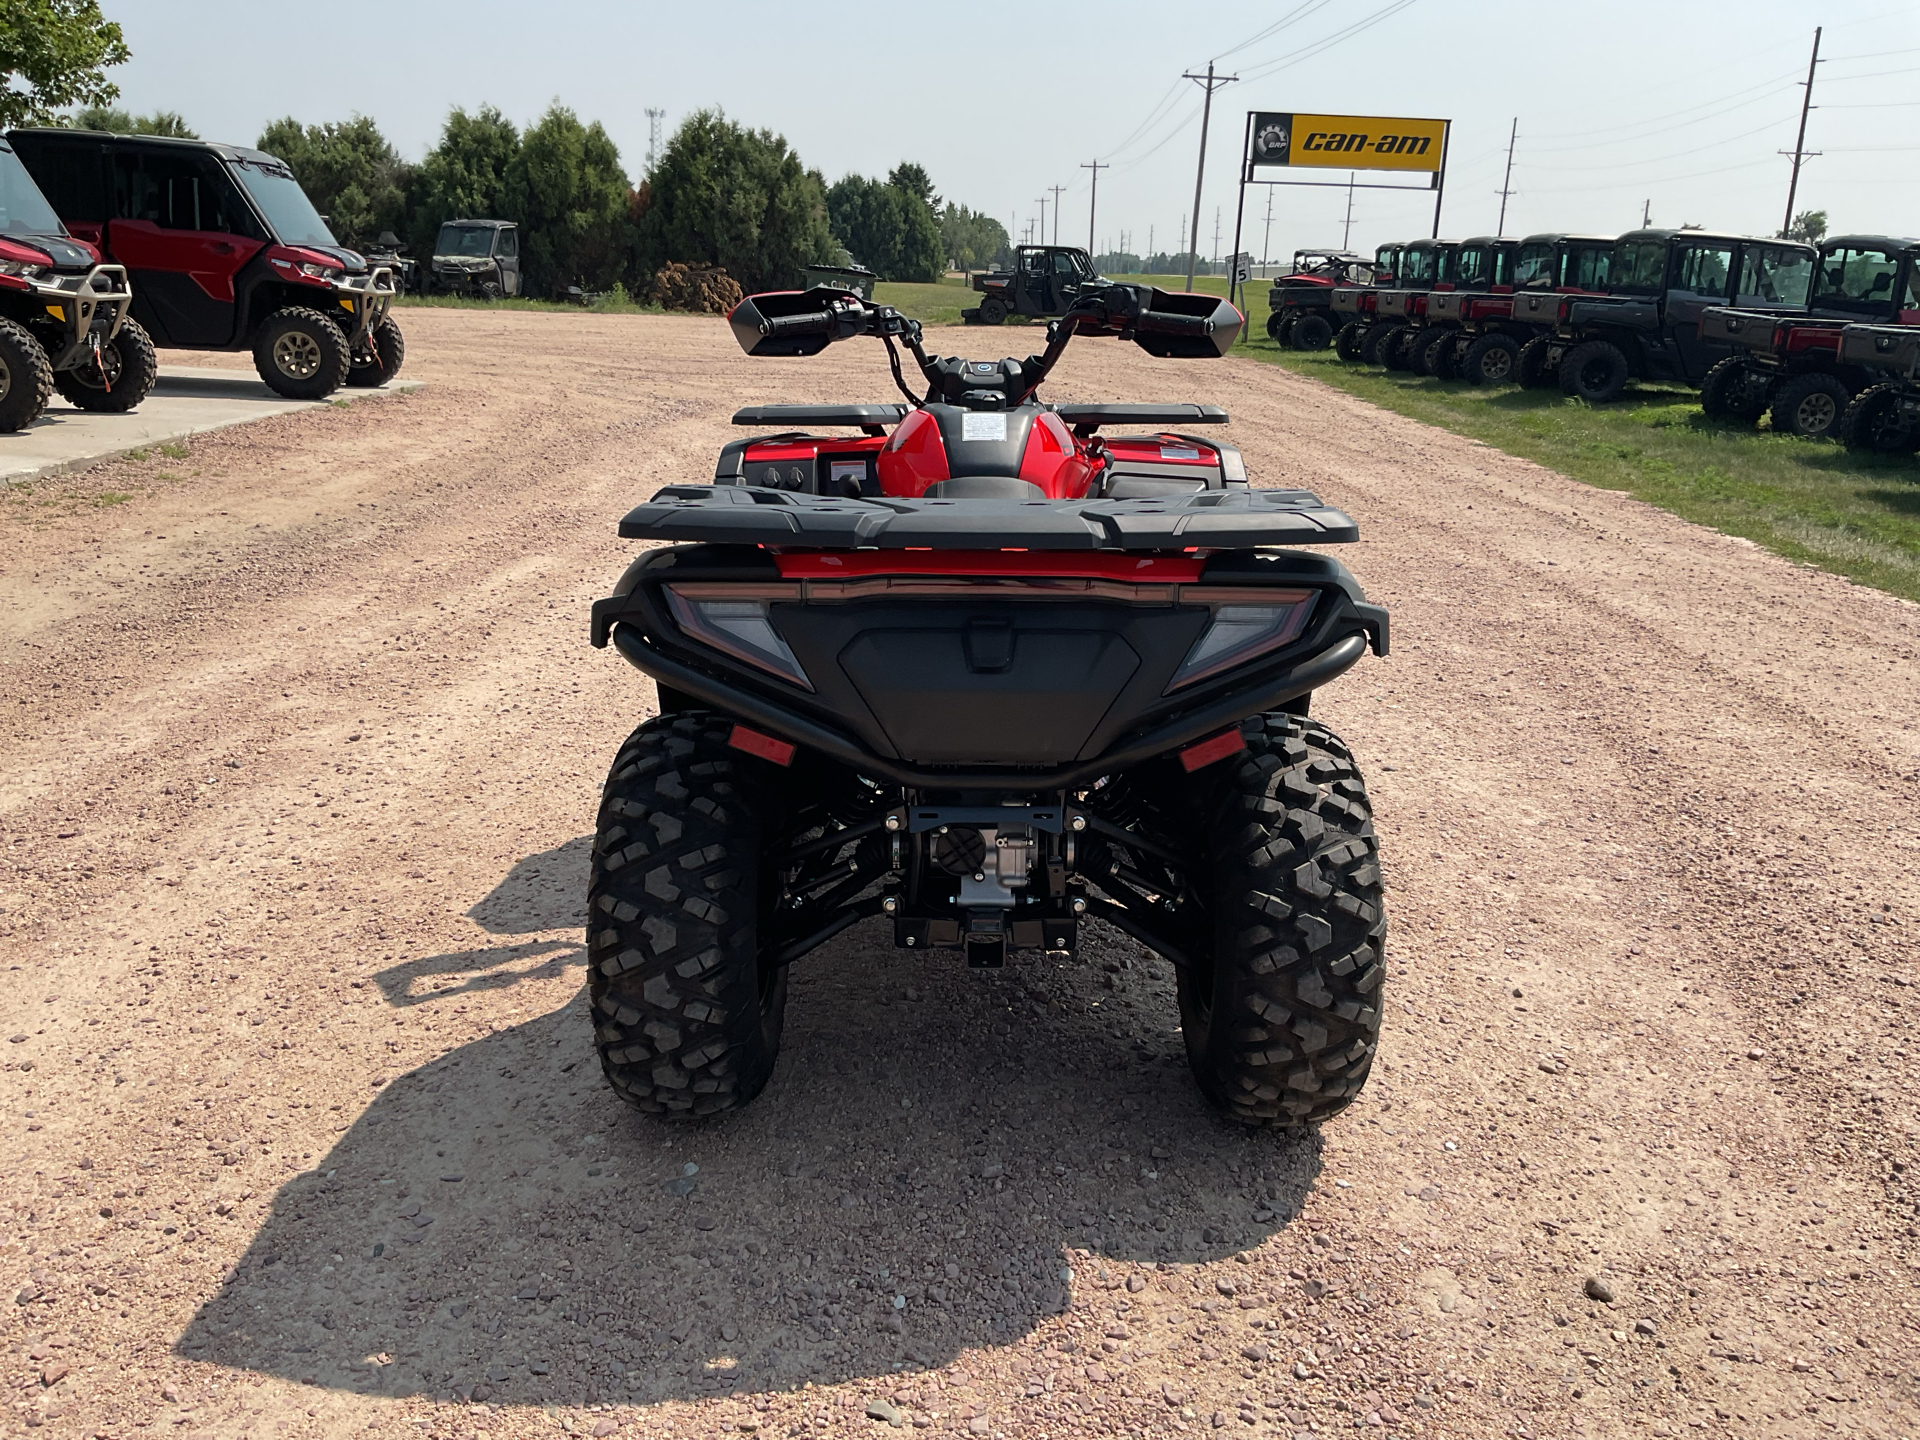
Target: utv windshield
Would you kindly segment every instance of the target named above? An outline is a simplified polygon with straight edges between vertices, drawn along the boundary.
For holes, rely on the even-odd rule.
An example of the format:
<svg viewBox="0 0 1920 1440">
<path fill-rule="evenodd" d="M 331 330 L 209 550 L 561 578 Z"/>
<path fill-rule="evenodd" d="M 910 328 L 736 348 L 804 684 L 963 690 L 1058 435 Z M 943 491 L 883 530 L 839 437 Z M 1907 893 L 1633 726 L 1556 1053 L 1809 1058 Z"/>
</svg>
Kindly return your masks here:
<svg viewBox="0 0 1920 1440">
<path fill-rule="evenodd" d="M 1812 293 L 1814 305 L 1873 313 L 1890 308 L 1899 261 L 1898 255 L 1879 248 L 1846 248 L 1835 248 L 1820 259 Z"/>
<path fill-rule="evenodd" d="M 1816 266 L 1816 257 L 1798 248 L 1747 246 L 1743 255 L 1735 303 L 1797 306 L 1806 305 Z"/>
<path fill-rule="evenodd" d="M 68 233 L 13 150 L 0 144 L 0 233 L 23 235 L 37 234 L 59 236 Z"/>
<path fill-rule="evenodd" d="M 1457 254 L 1451 278 L 1462 287 L 1483 285 L 1491 282 L 1489 261 L 1492 252 L 1482 247 L 1467 247 L 1460 250 Z"/>
<path fill-rule="evenodd" d="M 1585 291 L 1604 291 L 1609 290 L 1613 253 L 1611 246 L 1587 245 L 1570 252 L 1561 284 Z"/>
<path fill-rule="evenodd" d="M 1514 282 L 1518 288 L 1552 289 L 1559 283 L 1556 247 L 1550 243 L 1525 244 L 1519 249 Z"/>
<path fill-rule="evenodd" d="M 1667 260 L 1667 247 L 1664 241 L 1624 241 L 1615 246 L 1611 262 L 1612 290 L 1634 294 L 1655 294 L 1664 292 Z"/>
<path fill-rule="evenodd" d="M 1377 249 L 1374 267 L 1375 279 L 1383 281 L 1397 275 L 1398 265 L 1402 252 L 1400 246 L 1384 246 Z"/>
<path fill-rule="evenodd" d="M 265 217 L 274 236 L 280 244 L 337 246 L 338 242 L 289 169 L 276 161 L 230 160 L 231 168 Z"/>
<path fill-rule="evenodd" d="M 465 226 L 444 223 L 439 233 L 434 252 L 436 256 L 475 258 L 485 258 L 490 255 L 495 230 L 491 227 Z"/>
</svg>

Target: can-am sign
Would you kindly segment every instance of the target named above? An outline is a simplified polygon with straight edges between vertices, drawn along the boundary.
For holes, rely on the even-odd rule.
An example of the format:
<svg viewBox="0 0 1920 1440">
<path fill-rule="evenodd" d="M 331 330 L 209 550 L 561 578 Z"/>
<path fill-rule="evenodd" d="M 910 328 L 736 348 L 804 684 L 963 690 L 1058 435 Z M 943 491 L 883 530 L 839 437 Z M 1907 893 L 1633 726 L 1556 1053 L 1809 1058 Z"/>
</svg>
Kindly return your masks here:
<svg viewBox="0 0 1920 1440">
<path fill-rule="evenodd" d="M 1254 112 L 1249 161 L 1251 169 L 1269 167 L 1390 170 L 1434 174 L 1441 170 L 1447 125 L 1444 120 L 1288 113 Z"/>
</svg>

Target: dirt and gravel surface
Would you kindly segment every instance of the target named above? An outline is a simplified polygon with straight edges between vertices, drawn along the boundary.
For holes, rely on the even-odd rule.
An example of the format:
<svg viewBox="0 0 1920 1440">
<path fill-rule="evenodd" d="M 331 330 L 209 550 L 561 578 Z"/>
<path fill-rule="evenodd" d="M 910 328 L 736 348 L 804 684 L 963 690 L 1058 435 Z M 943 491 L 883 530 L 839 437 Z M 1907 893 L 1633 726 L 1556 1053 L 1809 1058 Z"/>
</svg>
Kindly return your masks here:
<svg viewBox="0 0 1920 1440">
<path fill-rule="evenodd" d="M 1069 966 L 1023 957 L 999 974 L 890 948 L 877 925 L 855 930 L 797 966 L 780 1068 L 750 1111 L 671 1130 L 624 1111 L 596 1075 L 580 970 L 585 853 L 602 768 L 652 701 L 644 678 L 586 642 L 586 610 L 630 556 L 613 521 L 661 482 L 703 478 L 739 402 L 887 398 L 879 353 L 849 344 L 814 362 L 748 362 L 716 322 L 409 310 L 409 370 L 428 390 L 268 421 L 0 504 L 0 1125 L 5 1428 L 107 1436 L 844 1436 L 904 1427 L 987 1435 L 1901 1436 L 1920 1430 L 1916 1162 L 1920 611 L 1253 362 L 1161 363 L 1115 345 L 1077 347 L 1055 398 L 1194 398 L 1225 403 L 1258 483 L 1311 486 L 1361 518 L 1364 540 L 1343 555 L 1395 617 L 1392 658 L 1365 662 L 1316 704 L 1370 769 L 1390 887 L 1389 1016 L 1371 1087 L 1316 1139 L 1245 1133 L 1212 1117 L 1184 1071 L 1168 967 L 1105 931 Z"/>
</svg>

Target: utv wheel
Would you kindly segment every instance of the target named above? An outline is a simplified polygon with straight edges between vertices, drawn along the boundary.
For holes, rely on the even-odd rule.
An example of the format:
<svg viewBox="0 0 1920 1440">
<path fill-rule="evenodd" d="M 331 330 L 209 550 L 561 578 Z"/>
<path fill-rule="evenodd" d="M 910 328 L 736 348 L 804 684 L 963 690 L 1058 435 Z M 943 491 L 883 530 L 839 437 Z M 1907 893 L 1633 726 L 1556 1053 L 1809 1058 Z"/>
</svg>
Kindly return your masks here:
<svg viewBox="0 0 1920 1440">
<path fill-rule="evenodd" d="M 1749 424 L 1754 424 L 1767 409 L 1768 378 L 1754 373 L 1742 356 L 1727 356 L 1710 368 L 1702 383 L 1701 397 L 1702 411 L 1709 418 Z"/>
<path fill-rule="evenodd" d="M 1366 365 L 1384 367 L 1387 363 L 1384 351 L 1388 341 L 1396 337 L 1401 327 L 1390 324 L 1373 324 L 1366 329 L 1361 344 L 1361 357 Z"/>
<path fill-rule="evenodd" d="M 1495 333 L 1478 337 L 1469 345 L 1461 365 L 1462 376 L 1472 385 L 1499 385 L 1511 383 L 1516 379 L 1522 349 L 1521 345 L 1508 335 Z"/>
<path fill-rule="evenodd" d="M 13 433 L 32 423 L 44 411 L 53 391 L 53 377 L 45 351 L 31 333 L 11 320 L 0 319 L 0 433 Z"/>
<path fill-rule="evenodd" d="M 1901 403 L 1906 387 L 1895 382 L 1871 386 L 1858 395 L 1844 412 L 1837 436 L 1850 451 L 1881 455 L 1912 454 L 1920 450 L 1920 423 L 1902 412 Z"/>
<path fill-rule="evenodd" d="M 1329 321 L 1323 316 L 1311 313 L 1298 318 L 1291 327 L 1289 338 L 1293 349 L 1300 351 L 1318 351 L 1327 348 L 1333 336 L 1333 329 Z"/>
<path fill-rule="evenodd" d="M 1785 382 L 1776 393 L 1770 412 L 1771 425 L 1775 432 L 1809 438 L 1827 438 L 1834 435 L 1852 396 L 1845 384 L 1831 374 L 1813 373 L 1799 376 Z"/>
<path fill-rule="evenodd" d="M 1350 363 L 1358 363 L 1362 358 L 1362 346 L 1367 328 L 1362 322 L 1355 320 L 1348 322 L 1339 329 L 1334 341 L 1334 348 L 1339 360 Z"/>
<path fill-rule="evenodd" d="M 349 370 L 351 358 L 346 337 L 333 321 L 318 311 L 302 307 L 287 307 L 271 314 L 259 328 L 253 348 L 257 371 L 268 386 L 287 399 L 321 400 L 341 386 Z"/>
<path fill-rule="evenodd" d="M 1618 346 L 1606 341 L 1588 341 L 1574 347 L 1562 359 L 1559 376 L 1563 392 L 1592 404 L 1606 404 L 1618 399 L 1624 390 L 1630 375 L 1628 359 Z"/>
<path fill-rule="evenodd" d="M 124 413 L 138 406 L 152 388 L 157 378 L 157 355 L 150 337 L 133 319 L 126 319 L 114 337 L 102 345 L 97 364 L 90 355 L 78 368 L 57 372 L 52 380 L 62 396 L 79 409 L 101 413 Z"/>
<path fill-rule="evenodd" d="M 1427 338 L 1415 342 L 1412 368 L 1415 373 L 1432 378 L 1449 379 L 1448 354 L 1457 338 L 1452 331 L 1440 331 Z"/>
<path fill-rule="evenodd" d="M 364 360 L 351 360 L 345 383 L 350 386 L 370 388 L 382 385 L 398 374 L 404 362 L 405 344 L 402 332 L 391 316 L 383 316 L 374 326 L 369 337 L 370 355 Z"/>
<path fill-rule="evenodd" d="M 724 744 L 733 724 L 704 711 L 653 719 L 636 730 L 619 752 L 604 788 L 591 861 L 588 931 L 589 987 L 597 1046 L 604 1073 L 615 1091 L 639 1110 L 677 1120 L 709 1115 L 745 1105 L 764 1088 L 778 1052 L 787 990 L 786 969 L 762 964 L 757 945 L 762 821 L 770 796 L 754 770 L 760 765 Z"/>
<path fill-rule="evenodd" d="M 1178 975 L 1179 1003 L 1189 1061 L 1203 1093 L 1231 1117 L 1253 1125 L 1315 1124 L 1340 1112 L 1358 1095 L 1368 1075 L 1379 1035 L 1385 923 L 1377 848 L 1365 786 L 1346 746 L 1328 728 L 1304 718 L 1272 712 L 1245 724 L 1249 750 L 1208 793 L 1207 842 L 1214 902 L 1212 953 Z"/>
<path fill-rule="evenodd" d="M 1007 316 L 1007 307 L 1003 300 L 995 296 L 989 296 L 983 299 L 979 308 L 980 324 L 999 325 L 1003 324 Z"/>
<path fill-rule="evenodd" d="M 1276 341 L 1280 341 L 1285 318 L 1287 318 L 1281 313 L 1276 312 L 1269 315 L 1266 327 L 1268 337 Z"/>
<path fill-rule="evenodd" d="M 1388 370 L 1404 372 L 1410 369 L 1412 364 L 1412 344 L 1420 335 L 1414 327 L 1402 325 L 1396 328 L 1382 345 L 1380 351 L 1383 363 Z"/>
<path fill-rule="evenodd" d="M 1551 337 L 1542 335 L 1534 337 L 1520 347 L 1515 377 L 1520 386 L 1525 389 L 1545 388 L 1549 383 L 1547 360 Z"/>
</svg>

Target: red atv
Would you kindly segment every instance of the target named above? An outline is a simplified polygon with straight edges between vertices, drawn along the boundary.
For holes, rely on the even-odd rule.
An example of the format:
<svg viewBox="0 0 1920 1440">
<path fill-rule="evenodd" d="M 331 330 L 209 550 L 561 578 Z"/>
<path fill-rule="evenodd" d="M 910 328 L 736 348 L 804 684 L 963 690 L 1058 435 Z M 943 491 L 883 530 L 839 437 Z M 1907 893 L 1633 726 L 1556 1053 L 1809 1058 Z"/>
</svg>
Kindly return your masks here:
<svg viewBox="0 0 1920 1440">
<path fill-rule="evenodd" d="M 1303 351 L 1327 349 L 1339 328 L 1332 303 L 1336 289 L 1360 289 L 1372 284 L 1374 270 L 1362 256 L 1342 250 L 1305 249 L 1294 252 L 1292 269 L 1271 282 L 1267 334 L 1280 345 Z M 1337 317 L 1345 324 L 1344 311 Z"/>
<path fill-rule="evenodd" d="M 789 965 L 862 918 L 886 916 L 897 948 L 962 952 L 971 966 L 1000 967 L 1010 950 L 1073 951 L 1083 922 L 1099 918 L 1173 963 L 1187 1053 L 1202 1090 L 1233 1118 L 1261 1126 L 1318 1122 L 1350 1104 L 1368 1076 L 1380 1024 L 1384 918 L 1376 841 L 1364 782 L 1347 746 L 1307 713 L 1311 693 L 1387 642 L 1387 617 L 1336 561 L 1290 547 L 1355 541 L 1355 523 L 1302 490 L 1251 490 L 1236 448 L 1186 431 L 1227 421 L 1215 406 L 1044 404 L 1036 393 L 1076 336 L 1119 336 L 1160 357 L 1224 355 L 1243 318 L 1220 299 L 1103 282 L 1050 324 L 1043 355 L 983 361 L 927 356 L 918 322 L 839 290 L 754 295 L 731 312 L 732 331 L 750 355 L 812 356 L 837 339 L 879 337 L 908 405 L 764 406 L 737 413 L 736 424 L 812 427 L 728 444 L 711 485 L 672 485 L 622 519 L 622 537 L 653 542 L 593 612 L 593 634 L 655 679 L 661 710 L 624 743 L 605 787 L 590 870 L 590 986 L 599 1053 L 610 1084 L 637 1108 L 672 1118 L 740 1107 L 766 1085 L 780 1039 Z M 917 395 L 901 374 L 904 346 L 929 389 Z"/>
</svg>

